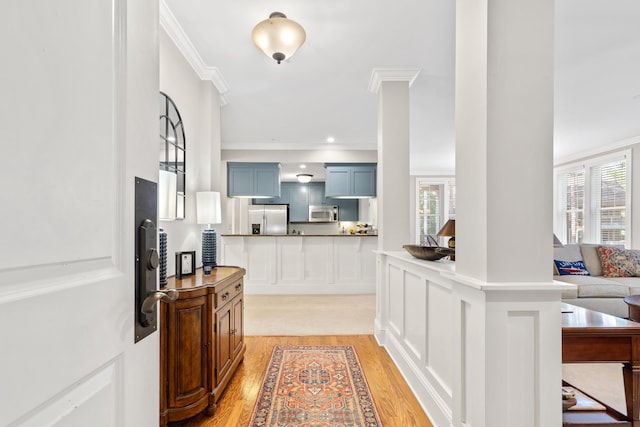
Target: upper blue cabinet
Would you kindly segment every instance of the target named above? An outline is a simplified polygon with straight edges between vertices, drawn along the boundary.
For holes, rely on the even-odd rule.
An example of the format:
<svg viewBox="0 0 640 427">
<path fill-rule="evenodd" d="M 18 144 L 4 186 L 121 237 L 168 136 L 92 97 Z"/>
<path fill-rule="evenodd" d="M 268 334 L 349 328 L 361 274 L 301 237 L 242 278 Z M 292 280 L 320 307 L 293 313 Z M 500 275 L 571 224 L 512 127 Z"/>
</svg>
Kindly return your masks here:
<svg viewBox="0 0 640 427">
<path fill-rule="evenodd" d="M 325 182 L 325 196 L 336 198 L 369 198 L 376 197 L 376 164 L 332 164 L 325 164 L 326 169 Z"/>
<path fill-rule="evenodd" d="M 280 168 L 279 163 L 257 163 L 235 162 L 227 162 L 227 196 L 232 197 L 271 198 L 280 197 Z"/>
</svg>

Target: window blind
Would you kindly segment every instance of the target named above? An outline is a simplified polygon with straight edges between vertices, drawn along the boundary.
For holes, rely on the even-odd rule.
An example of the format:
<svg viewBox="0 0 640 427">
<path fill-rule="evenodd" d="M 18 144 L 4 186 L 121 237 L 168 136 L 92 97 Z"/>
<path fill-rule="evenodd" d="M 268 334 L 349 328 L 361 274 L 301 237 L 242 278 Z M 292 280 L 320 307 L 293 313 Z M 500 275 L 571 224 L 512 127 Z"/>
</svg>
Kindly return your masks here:
<svg viewBox="0 0 640 427">
<path fill-rule="evenodd" d="M 584 225 L 585 173 L 583 169 L 578 171 L 568 172 L 566 175 L 566 202 L 565 206 L 566 236 L 566 242 L 570 244 L 573 243 L 578 243 L 582 241 Z"/>
<path fill-rule="evenodd" d="M 626 227 L 627 173 L 625 159 L 601 165 L 597 165 L 591 168 L 592 188 L 594 195 L 591 206 L 593 218 L 594 233 L 600 237 L 600 242 L 607 244 L 624 244 L 626 240 Z"/>
<path fill-rule="evenodd" d="M 422 183 L 419 187 L 418 202 L 419 244 L 427 244 L 427 235 L 436 235 L 442 226 L 441 219 L 442 195 L 443 187 L 439 184 L 426 184 Z"/>
</svg>

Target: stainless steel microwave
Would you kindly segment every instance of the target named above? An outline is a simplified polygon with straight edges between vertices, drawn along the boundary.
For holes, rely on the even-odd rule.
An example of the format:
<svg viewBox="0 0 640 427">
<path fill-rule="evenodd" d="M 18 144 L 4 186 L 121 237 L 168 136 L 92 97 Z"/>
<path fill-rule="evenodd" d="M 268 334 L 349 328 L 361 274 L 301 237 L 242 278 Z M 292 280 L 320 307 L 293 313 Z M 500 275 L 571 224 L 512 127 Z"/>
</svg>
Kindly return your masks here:
<svg viewBox="0 0 640 427">
<path fill-rule="evenodd" d="M 309 222 L 335 222 L 339 220 L 338 211 L 338 206 L 322 205 L 309 205 Z"/>
</svg>

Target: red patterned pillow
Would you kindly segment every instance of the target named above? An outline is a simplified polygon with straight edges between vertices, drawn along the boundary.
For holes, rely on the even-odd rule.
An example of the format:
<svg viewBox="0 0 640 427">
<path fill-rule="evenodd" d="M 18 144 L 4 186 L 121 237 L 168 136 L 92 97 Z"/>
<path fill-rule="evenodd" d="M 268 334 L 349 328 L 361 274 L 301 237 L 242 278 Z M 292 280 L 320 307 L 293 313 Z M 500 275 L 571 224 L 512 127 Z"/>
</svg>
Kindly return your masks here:
<svg viewBox="0 0 640 427">
<path fill-rule="evenodd" d="M 625 277 L 640 276 L 640 251 L 628 250 L 612 247 L 598 246 L 597 250 L 603 270 L 603 277 Z"/>
</svg>

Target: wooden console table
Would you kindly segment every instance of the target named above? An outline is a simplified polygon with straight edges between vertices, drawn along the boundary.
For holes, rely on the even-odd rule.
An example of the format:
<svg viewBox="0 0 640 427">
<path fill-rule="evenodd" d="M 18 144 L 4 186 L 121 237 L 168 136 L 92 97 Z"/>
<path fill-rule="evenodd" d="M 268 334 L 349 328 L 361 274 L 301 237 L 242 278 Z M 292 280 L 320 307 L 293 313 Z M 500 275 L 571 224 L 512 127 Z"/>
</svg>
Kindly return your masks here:
<svg viewBox="0 0 640 427">
<path fill-rule="evenodd" d="M 165 289 L 177 289 L 178 299 L 170 303 L 160 302 L 160 426 L 166 426 L 168 422 L 186 419 L 206 410 L 209 415 L 213 415 L 221 395 L 244 356 L 246 348 L 243 337 L 243 279 L 245 272 L 244 268 L 219 266 L 208 276 L 203 275 L 202 269 L 198 269 L 195 275 L 183 277 L 180 281 L 170 277 Z"/>
<path fill-rule="evenodd" d="M 605 426 L 610 425 L 634 427 L 640 427 L 640 324 L 606 314 L 567 304 L 562 304 L 562 363 L 586 363 L 593 362 L 598 363 L 605 362 L 622 363 L 627 412 L 627 417 L 606 405 L 607 411 L 568 411 L 563 413 L 563 426 Z"/>
</svg>

